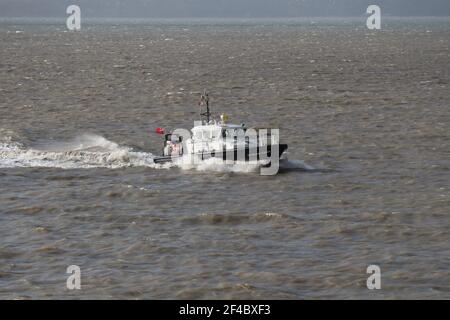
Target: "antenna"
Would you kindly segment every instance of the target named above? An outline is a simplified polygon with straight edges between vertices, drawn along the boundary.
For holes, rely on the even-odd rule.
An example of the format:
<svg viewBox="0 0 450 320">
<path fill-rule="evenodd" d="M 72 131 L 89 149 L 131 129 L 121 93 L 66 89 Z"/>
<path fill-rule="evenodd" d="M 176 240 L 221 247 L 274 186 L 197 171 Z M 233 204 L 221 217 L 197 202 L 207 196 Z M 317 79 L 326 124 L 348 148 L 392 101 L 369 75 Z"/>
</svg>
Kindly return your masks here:
<svg viewBox="0 0 450 320">
<path fill-rule="evenodd" d="M 209 107 L 209 95 L 205 89 L 203 93 L 202 95 L 201 93 L 201 98 L 199 104 L 201 106 L 206 106 L 206 112 L 199 114 L 203 117 L 206 117 L 207 121 L 207 124 L 209 124 L 211 115 Z"/>
</svg>

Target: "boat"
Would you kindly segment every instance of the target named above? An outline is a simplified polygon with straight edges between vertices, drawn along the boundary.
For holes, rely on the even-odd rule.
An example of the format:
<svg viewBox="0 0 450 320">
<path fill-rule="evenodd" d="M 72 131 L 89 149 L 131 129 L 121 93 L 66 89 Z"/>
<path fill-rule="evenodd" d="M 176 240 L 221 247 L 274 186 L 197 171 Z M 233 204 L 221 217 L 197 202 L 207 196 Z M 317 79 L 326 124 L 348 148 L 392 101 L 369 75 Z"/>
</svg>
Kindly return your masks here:
<svg viewBox="0 0 450 320">
<path fill-rule="evenodd" d="M 213 158 L 219 159 L 231 163 L 235 163 L 239 161 L 260 163 L 263 166 L 270 166 L 273 161 L 278 163 L 280 159 L 285 157 L 288 145 L 279 143 L 279 129 L 247 128 L 245 124 L 234 124 L 228 123 L 228 115 L 222 114 L 219 120 L 213 120 L 210 109 L 209 94 L 205 91 L 201 94 L 199 105 L 207 109 L 200 113 L 201 121 L 195 121 L 195 125 L 190 131 L 179 129 L 166 133 L 164 129 L 160 128 L 156 128 L 156 133 L 164 135 L 164 142 L 163 155 L 154 158 L 154 162 L 158 164 L 169 162 L 173 162 L 180 158 L 190 158 L 194 161 L 203 161 Z"/>
</svg>

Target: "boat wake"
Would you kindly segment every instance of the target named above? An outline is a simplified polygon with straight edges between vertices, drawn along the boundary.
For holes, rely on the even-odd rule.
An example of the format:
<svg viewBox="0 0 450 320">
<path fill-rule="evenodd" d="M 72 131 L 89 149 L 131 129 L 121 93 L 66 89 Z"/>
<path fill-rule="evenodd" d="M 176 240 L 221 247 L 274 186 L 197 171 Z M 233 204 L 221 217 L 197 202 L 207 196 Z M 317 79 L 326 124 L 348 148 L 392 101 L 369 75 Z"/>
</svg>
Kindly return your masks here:
<svg viewBox="0 0 450 320">
<path fill-rule="evenodd" d="M 39 148 L 27 148 L 20 143 L 11 141 L 0 142 L 0 168 L 33 167 L 72 169 L 95 168 L 117 168 L 143 166 L 146 167 L 162 167 L 155 164 L 151 153 L 133 151 L 131 148 L 121 146 L 101 136 L 95 135 L 83 135 L 67 142 L 60 142 L 44 144 L 40 145 Z"/>
<path fill-rule="evenodd" d="M 136 151 L 129 147 L 122 146 L 99 135 L 85 134 L 69 141 L 61 142 L 52 142 L 42 143 L 37 146 L 30 148 L 10 138 L 0 139 L 0 168 L 50 168 L 75 169 L 108 168 L 113 169 L 129 167 L 147 167 L 157 169 L 166 169 L 177 166 L 183 170 L 189 170 L 223 172 L 236 172 L 247 173 L 256 172 L 261 165 L 254 163 L 239 163 L 228 164 L 219 159 L 212 158 L 198 163 L 191 163 L 185 159 L 181 159 L 173 163 L 155 164 L 153 153 Z M 299 161 L 281 160 L 280 169 L 300 169 L 305 170 L 314 169 Z"/>
<path fill-rule="evenodd" d="M 257 172 L 261 165 L 255 162 L 251 163 L 243 161 L 237 161 L 233 163 L 225 163 L 222 159 L 214 158 L 207 159 L 200 161 L 195 162 L 191 160 L 188 156 L 184 156 L 180 159 L 177 159 L 173 164 L 184 170 L 209 171 L 234 173 L 232 172 L 241 173 L 248 173 Z"/>
<path fill-rule="evenodd" d="M 292 171 L 296 170 L 303 171 L 314 171 L 317 169 L 316 168 L 307 164 L 303 161 L 299 160 L 290 160 L 286 159 L 284 160 L 280 160 L 280 170 L 285 171 Z"/>
</svg>

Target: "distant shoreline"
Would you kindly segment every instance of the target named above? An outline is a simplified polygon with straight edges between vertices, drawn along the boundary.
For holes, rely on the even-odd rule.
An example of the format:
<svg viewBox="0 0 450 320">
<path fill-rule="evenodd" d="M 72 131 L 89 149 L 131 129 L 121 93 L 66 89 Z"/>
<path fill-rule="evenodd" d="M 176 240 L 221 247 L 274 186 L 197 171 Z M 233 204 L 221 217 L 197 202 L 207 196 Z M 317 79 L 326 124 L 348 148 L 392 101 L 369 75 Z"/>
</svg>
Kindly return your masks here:
<svg viewBox="0 0 450 320">
<path fill-rule="evenodd" d="M 360 16 L 338 17 L 277 17 L 255 18 L 226 18 L 220 17 L 198 18 L 142 18 L 120 17 L 87 17 L 83 18 L 84 24 L 92 25 L 99 24 L 137 24 L 135 25 L 144 24 L 163 24 L 174 25 L 191 24 L 205 25 L 224 24 L 233 25 L 238 24 L 251 25 L 269 23 L 276 23 L 289 25 L 304 24 L 317 24 L 335 22 L 342 24 L 364 21 L 368 17 L 364 15 Z M 59 17 L 0 17 L 0 24 L 40 24 L 47 25 L 65 23 L 67 16 Z M 408 22 L 412 23 L 417 22 L 446 22 L 450 23 L 450 16 L 384 16 L 383 21 L 400 22 Z"/>
</svg>

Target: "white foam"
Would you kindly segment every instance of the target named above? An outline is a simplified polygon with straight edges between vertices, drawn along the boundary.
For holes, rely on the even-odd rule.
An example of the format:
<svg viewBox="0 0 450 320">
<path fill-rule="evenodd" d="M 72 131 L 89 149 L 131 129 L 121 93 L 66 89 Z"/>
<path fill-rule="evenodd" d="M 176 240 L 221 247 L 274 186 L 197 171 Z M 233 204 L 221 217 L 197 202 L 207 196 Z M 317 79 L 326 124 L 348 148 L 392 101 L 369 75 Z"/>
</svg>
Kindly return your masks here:
<svg viewBox="0 0 450 320">
<path fill-rule="evenodd" d="M 187 157 L 183 157 L 174 161 L 174 164 L 184 170 L 210 171 L 219 172 L 232 172 L 249 173 L 257 171 L 261 164 L 256 162 L 250 162 L 239 161 L 232 163 L 227 163 L 221 159 L 217 158 L 213 158 L 207 159 L 200 161 L 193 161 Z"/>
<path fill-rule="evenodd" d="M 94 135 L 83 135 L 71 141 L 67 142 L 60 142 L 44 145 L 37 149 L 32 148 L 28 149 L 17 143 L 8 142 L 4 143 L 0 143 L 0 168 L 29 167 L 41 167 L 71 169 L 76 168 L 115 168 L 141 166 L 152 167 L 160 167 L 154 163 L 152 154 L 144 152 L 134 152 L 131 148 L 123 147 L 100 136 Z"/>
<path fill-rule="evenodd" d="M 280 161 L 280 169 L 285 169 L 296 170 L 294 169 L 301 170 L 315 170 L 315 168 L 307 164 L 303 161 L 299 160 L 289 160 L 285 159 Z"/>
</svg>

